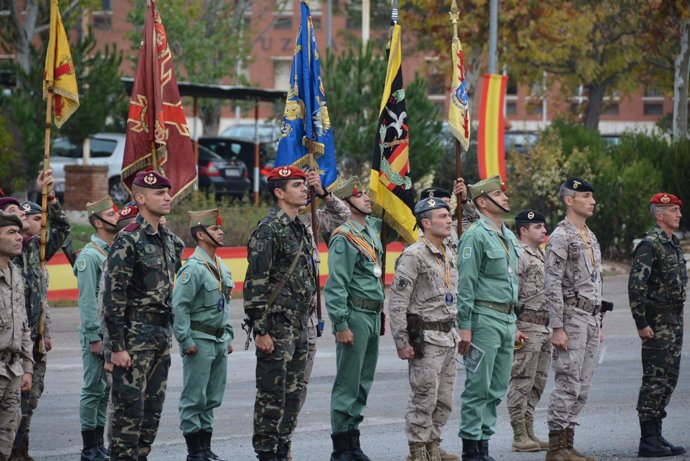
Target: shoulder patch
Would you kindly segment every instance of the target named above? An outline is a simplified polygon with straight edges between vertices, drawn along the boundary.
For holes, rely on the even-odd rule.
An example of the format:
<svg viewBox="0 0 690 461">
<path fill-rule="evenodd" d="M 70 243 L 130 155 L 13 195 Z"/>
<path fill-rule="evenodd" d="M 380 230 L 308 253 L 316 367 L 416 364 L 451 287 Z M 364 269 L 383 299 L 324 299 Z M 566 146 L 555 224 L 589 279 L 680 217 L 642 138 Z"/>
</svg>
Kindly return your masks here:
<svg viewBox="0 0 690 461">
<path fill-rule="evenodd" d="M 86 260 L 83 258 L 79 258 L 76 262 L 76 267 L 79 272 L 84 271 L 86 268 Z"/>
<path fill-rule="evenodd" d="M 135 222 L 131 223 L 122 229 L 122 230 L 127 232 L 129 233 L 133 232 L 139 228 L 139 223 Z"/>
<path fill-rule="evenodd" d="M 335 253 L 340 254 L 344 253 L 345 247 L 345 242 L 341 239 L 337 239 L 334 243 L 334 249 Z"/>
<path fill-rule="evenodd" d="M 180 277 L 180 283 L 182 284 L 186 284 L 190 281 L 191 277 L 191 273 L 186 271 L 182 273 Z"/>
<path fill-rule="evenodd" d="M 463 259 L 469 259 L 472 255 L 472 248 L 470 247 L 465 247 L 462 252 L 462 255 Z"/>
</svg>

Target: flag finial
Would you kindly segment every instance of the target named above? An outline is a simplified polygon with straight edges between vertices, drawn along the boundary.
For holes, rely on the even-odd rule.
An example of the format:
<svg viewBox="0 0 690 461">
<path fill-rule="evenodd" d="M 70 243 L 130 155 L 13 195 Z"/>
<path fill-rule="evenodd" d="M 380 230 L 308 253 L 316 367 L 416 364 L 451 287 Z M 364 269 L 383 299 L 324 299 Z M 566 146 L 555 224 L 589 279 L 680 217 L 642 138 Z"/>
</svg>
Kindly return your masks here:
<svg viewBox="0 0 690 461">
<path fill-rule="evenodd" d="M 449 14 L 450 18 L 453 28 L 453 38 L 456 39 L 458 38 L 458 23 L 460 12 L 456 0 L 452 0 L 450 9 Z"/>
</svg>

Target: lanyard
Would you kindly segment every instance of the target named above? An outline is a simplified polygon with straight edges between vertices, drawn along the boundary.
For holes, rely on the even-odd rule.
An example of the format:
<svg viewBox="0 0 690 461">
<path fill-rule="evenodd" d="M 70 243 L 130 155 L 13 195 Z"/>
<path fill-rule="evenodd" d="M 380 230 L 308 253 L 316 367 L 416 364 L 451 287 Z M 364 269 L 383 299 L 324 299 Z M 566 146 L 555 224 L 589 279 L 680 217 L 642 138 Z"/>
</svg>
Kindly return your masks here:
<svg viewBox="0 0 690 461">
<path fill-rule="evenodd" d="M 207 262 L 206 258 L 203 257 L 195 252 L 195 253 L 204 263 L 206 267 L 218 283 L 218 287 L 221 298 L 223 295 L 223 275 L 221 271 L 219 261 L 218 263 L 217 257 L 215 263 L 215 268 L 217 272 L 214 271 L 211 265 Z"/>
<path fill-rule="evenodd" d="M 449 261 L 446 255 L 445 250 L 442 244 L 441 253 L 443 257 L 443 261 L 437 256 L 436 252 L 433 251 L 431 242 L 427 238 L 423 238 L 424 242 L 427 246 L 436 260 L 437 262 L 444 271 L 444 283 L 447 290 L 450 289 L 451 279 L 451 270 Z"/>
<path fill-rule="evenodd" d="M 580 229 L 576 229 L 581 239 L 587 248 L 589 250 L 592 264 L 592 270 L 595 270 L 596 261 L 593 249 L 591 243 L 591 236 L 587 227 L 585 225 L 584 230 L 587 236 L 581 232 Z"/>
<path fill-rule="evenodd" d="M 378 258 L 376 250 L 373 244 L 371 246 L 362 233 L 353 226 L 351 228 L 351 233 L 347 234 L 346 238 L 352 242 L 358 247 L 360 248 L 361 252 L 369 256 L 370 260 L 376 265 L 378 265 Z M 358 235 L 353 235 L 356 233 Z"/>
<path fill-rule="evenodd" d="M 509 250 L 504 240 L 504 238 L 495 227 L 491 221 L 487 219 L 486 221 L 489 225 L 501 243 L 505 251 L 508 258 L 508 262 L 509 272 L 512 276 L 512 258 Z"/>
</svg>

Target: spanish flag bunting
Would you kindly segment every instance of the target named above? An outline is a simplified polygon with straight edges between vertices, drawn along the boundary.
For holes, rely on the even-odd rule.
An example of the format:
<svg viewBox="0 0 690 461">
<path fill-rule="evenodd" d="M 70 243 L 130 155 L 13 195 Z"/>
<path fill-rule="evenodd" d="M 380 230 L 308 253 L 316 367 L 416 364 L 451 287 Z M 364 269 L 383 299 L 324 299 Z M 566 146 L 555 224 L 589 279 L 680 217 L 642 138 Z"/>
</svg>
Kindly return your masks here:
<svg viewBox="0 0 690 461">
<path fill-rule="evenodd" d="M 504 134 L 504 102 L 508 77 L 496 74 L 485 74 L 483 79 L 478 136 L 478 164 L 480 177 L 484 179 L 498 174 L 505 180 L 506 176 Z"/>
</svg>

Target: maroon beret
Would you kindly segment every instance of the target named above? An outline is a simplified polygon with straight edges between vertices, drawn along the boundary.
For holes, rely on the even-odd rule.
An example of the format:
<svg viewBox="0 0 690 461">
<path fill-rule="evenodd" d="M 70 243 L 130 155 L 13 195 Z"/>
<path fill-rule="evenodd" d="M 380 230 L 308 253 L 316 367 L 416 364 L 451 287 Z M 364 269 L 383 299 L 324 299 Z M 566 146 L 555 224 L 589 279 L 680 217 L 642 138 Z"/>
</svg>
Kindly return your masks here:
<svg viewBox="0 0 690 461">
<path fill-rule="evenodd" d="M 156 171 L 151 170 L 149 171 L 139 171 L 136 175 L 133 181 L 133 185 L 145 188 L 154 189 L 161 189 L 166 188 L 170 189 L 172 186 L 171 182 L 165 177 Z"/>
</svg>

